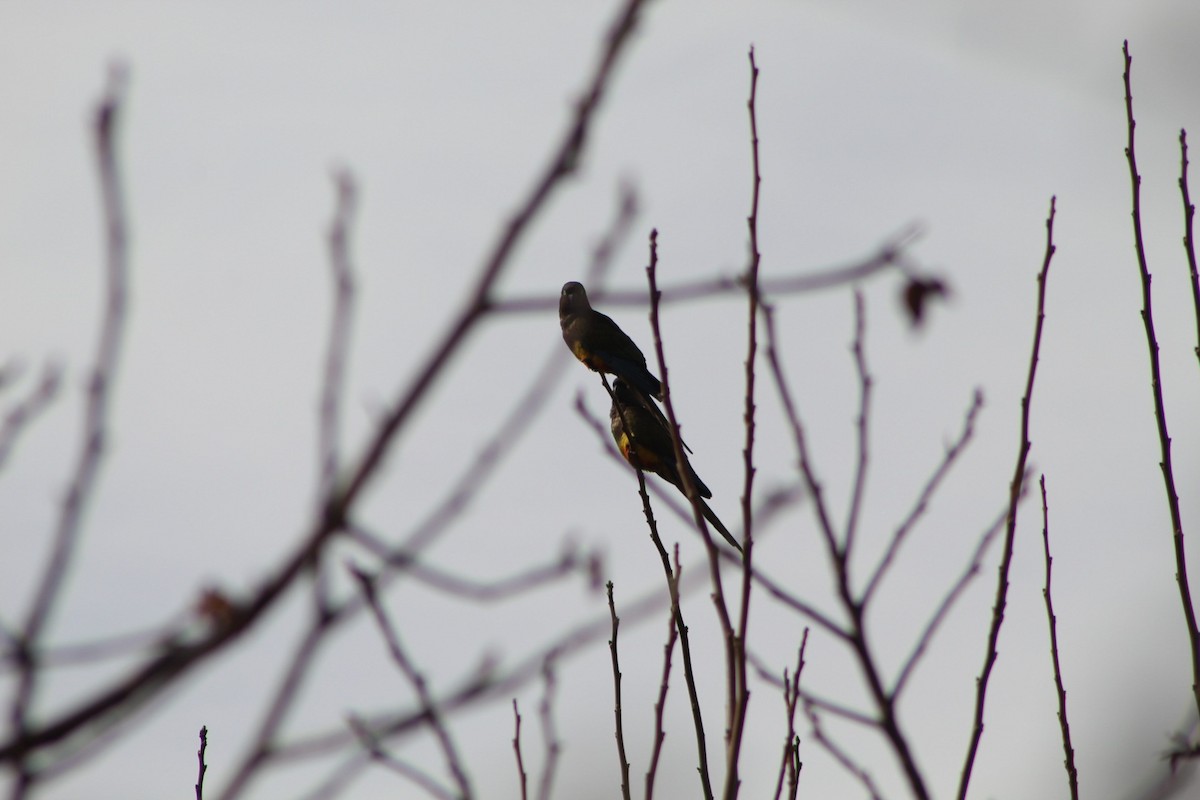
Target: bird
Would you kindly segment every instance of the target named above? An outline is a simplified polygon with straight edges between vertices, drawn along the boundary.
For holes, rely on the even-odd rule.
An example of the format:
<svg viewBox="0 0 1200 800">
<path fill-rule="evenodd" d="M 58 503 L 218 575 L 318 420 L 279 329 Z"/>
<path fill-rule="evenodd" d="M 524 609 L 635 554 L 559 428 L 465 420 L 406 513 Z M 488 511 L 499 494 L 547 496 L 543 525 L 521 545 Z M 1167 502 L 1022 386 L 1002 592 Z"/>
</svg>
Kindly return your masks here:
<svg viewBox="0 0 1200 800">
<path fill-rule="evenodd" d="M 658 400 L 663 400 L 662 384 L 647 368 L 646 358 L 629 336 L 608 316 L 592 308 L 583 285 L 572 280 L 562 287 L 559 304 L 559 317 L 564 341 L 578 360 L 593 371 L 612 374 L 622 379 L 643 394 Z"/>
<path fill-rule="evenodd" d="M 677 461 L 668 424 L 650 410 L 654 403 L 631 388 L 623 378 L 618 377 L 613 384 L 613 401 L 610 411 L 610 426 L 613 437 L 621 454 L 635 468 L 655 473 L 687 495 Z M 686 461 L 685 466 L 698 495 L 700 510 L 707 521 L 740 553 L 741 546 L 704 500 L 712 497 L 712 492 Z"/>
</svg>

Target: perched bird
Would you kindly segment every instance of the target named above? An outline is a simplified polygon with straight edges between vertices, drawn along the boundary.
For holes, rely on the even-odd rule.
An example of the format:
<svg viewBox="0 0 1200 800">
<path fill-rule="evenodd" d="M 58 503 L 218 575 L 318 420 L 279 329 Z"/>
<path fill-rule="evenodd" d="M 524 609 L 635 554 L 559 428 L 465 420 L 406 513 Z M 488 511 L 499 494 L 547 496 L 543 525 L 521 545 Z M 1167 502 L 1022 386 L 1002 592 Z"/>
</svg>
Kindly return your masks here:
<svg viewBox="0 0 1200 800">
<path fill-rule="evenodd" d="M 613 382 L 613 402 L 610 412 L 611 431 L 618 448 L 627 461 L 636 468 L 655 473 L 675 486 L 686 495 L 669 428 L 652 402 L 630 388 L 621 377 Z M 708 505 L 701 499 L 698 504 L 705 519 L 738 551 L 742 550 L 741 546 Z M 701 498 L 711 498 L 712 492 L 689 465 L 685 464 L 692 483 Z"/>
<path fill-rule="evenodd" d="M 646 358 L 636 345 L 609 316 L 592 309 L 582 284 L 572 281 L 564 285 L 560 293 L 559 316 L 564 340 L 577 359 L 593 371 L 613 374 L 649 397 L 662 400 L 662 384 L 647 368 Z"/>
</svg>

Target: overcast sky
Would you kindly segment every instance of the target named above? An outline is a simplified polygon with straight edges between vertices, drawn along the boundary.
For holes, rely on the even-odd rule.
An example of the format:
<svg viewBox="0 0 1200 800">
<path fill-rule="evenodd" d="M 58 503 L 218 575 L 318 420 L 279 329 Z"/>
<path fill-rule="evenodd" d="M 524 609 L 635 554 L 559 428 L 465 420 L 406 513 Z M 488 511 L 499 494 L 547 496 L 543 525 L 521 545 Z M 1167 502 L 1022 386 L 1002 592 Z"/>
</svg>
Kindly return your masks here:
<svg viewBox="0 0 1200 800">
<path fill-rule="evenodd" d="M 892 275 L 866 282 L 867 355 L 876 391 L 863 538 L 865 572 L 957 432 L 976 386 L 986 398 L 974 441 L 896 566 L 872 629 L 883 660 L 897 665 L 1005 499 L 1014 461 L 1050 196 L 1057 195 L 1056 243 L 1031 431 L 1033 476 L 1047 475 L 1061 650 L 1082 784 L 1088 797 L 1123 799 L 1157 771 L 1170 734 L 1187 720 L 1191 681 L 1155 435 L 1125 165 L 1121 40 L 1131 41 L 1145 223 L 1178 486 L 1193 565 L 1200 563 L 1200 370 L 1182 247 L 1178 133 L 1187 126 L 1200 162 L 1200 5 L 1182 0 L 961 3 L 788 2 L 652 3 L 610 89 L 581 166 L 517 250 L 499 294 L 556 296 L 563 281 L 580 279 L 627 183 L 636 189 L 640 212 L 607 280 L 611 288 L 642 289 L 649 229 L 658 229 L 661 284 L 735 274 L 745 266 L 750 193 L 747 48 L 756 47 L 762 170 L 760 241 L 764 276 L 794 275 L 863 257 L 911 223 L 922 228 L 912 256 L 947 279 L 954 293 L 916 333 L 903 320 Z M 0 620 L 11 626 L 25 614 L 75 451 L 102 290 L 102 240 L 88 120 L 114 60 L 129 70 L 120 146 L 132 233 L 131 308 L 113 410 L 111 447 L 51 639 L 62 644 L 161 625 L 184 614 L 206 584 L 247 593 L 300 536 L 313 504 L 318 389 L 331 300 L 325 235 L 335 203 L 331 172 L 348 168 L 361 190 L 352 246 L 359 283 L 343 440 L 350 459 L 459 308 L 480 264 L 560 136 L 614 10 L 612 3 L 7 3 L 0 5 L 0 363 L 18 359 L 27 371 L 0 403 L 28 392 L 46 361 L 61 362 L 68 378 L 55 406 L 27 432 L 0 477 Z M 432 564 L 485 581 L 554 555 L 567 540 L 602 551 L 620 603 L 662 587 L 630 473 L 613 464 L 572 407 L 578 391 L 598 417 L 609 405 L 596 377 L 569 360 L 550 310 L 486 323 L 452 364 L 366 498 L 361 518 L 392 541 L 408 534 L 470 462 L 552 353 L 566 365 L 541 414 L 466 512 L 427 554 Z M 252 730 L 307 609 L 297 596 L 237 652 L 205 667 L 138 721 L 138 729 L 44 791 L 44 797 L 160 798 L 191 793 L 199 725 L 210 727 L 209 782 L 218 790 Z M 1033 493 L 1021 508 L 1009 606 L 972 797 L 1065 797 L 1042 595 L 1041 507 Z M 673 395 L 715 509 L 733 528 L 740 511 L 745 303 L 726 297 L 663 310 Z M 405 584 L 388 597 L 400 629 L 437 688 L 455 684 L 486 652 L 511 665 L 575 622 L 606 613 L 604 599 L 577 579 L 522 599 L 480 607 Z M 846 289 L 777 299 L 781 347 L 832 508 L 844 517 L 854 450 L 853 300 Z M 935 642 L 900 711 L 934 794 L 949 797 L 958 783 L 1000 551 L 996 548 Z M 564 743 L 557 797 L 610 797 L 618 790 L 608 652 L 601 642 L 560 665 L 556 713 Z M 297 735 L 411 699 L 369 625 L 362 624 L 325 655 L 288 730 Z M 622 630 L 628 750 L 637 786 L 646 768 L 665 617 Z M 776 576 L 824 608 L 833 608 L 810 502 L 800 501 L 755 551 Z M 481 797 L 517 797 L 510 706 L 504 700 L 455 720 Z M 742 796 L 771 796 L 785 716 L 774 688 L 755 682 Z M 693 743 L 677 660 L 660 796 L 696 796 Z M 758 492 L 795 483 L 794 451 L 762 369 Z M 811 691 L 865 708 L 850 659 L 828 637 L 812 639 L 804 679 Z M 804 621 L 758 599 L 751 646 L 778 672 L 793 663 Z M 809 737 L 802 723 L 802 797 L 855 797 L 862 791 Z M 704 590 L 686 602 L 707 685 L 720 697 L 718 628 Z M 904 795 L 891 755 L 853 727 L 837 726 L 889 796 Z M 59 710 L 120 669 L 56 671 L 40 708 Z M 299 797 L 332 766 L 277 771 L 252 786 L 251 797 Z M 353 783 L 348 798 L 421 796 L 397 777 L 379 771 Z M 537 682 L 520 692 L 530 770 L 541 764 Z M 663 509 L 664 536 L 692 563 L 703 553 L 695 534 Z M 652 345 L 643 307 L 610 310 L 648 354 Z M 439 767 L 426 736 L 397 743 L 401 755 Z M 710 752 L 720 752 L 720 702 L 709 710 Z"/>
</svg>

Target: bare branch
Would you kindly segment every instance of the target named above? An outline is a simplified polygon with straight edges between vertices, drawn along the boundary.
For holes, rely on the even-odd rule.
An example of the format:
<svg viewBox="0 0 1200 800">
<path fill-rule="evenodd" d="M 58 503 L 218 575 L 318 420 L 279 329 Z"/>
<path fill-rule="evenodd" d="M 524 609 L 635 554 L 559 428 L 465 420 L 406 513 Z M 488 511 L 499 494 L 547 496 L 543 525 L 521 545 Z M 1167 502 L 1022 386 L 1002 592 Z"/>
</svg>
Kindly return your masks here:
<svg viewBox="0 0 1200 800">
<path fill-rule="evenodd" d="M 759 71 L 752 46 L 748 54 L 751 73 L 750 97 L 747 103 L 750 127 L 753 180 L 751 208 L 747 221 L 749 234 L 748 263 L 745 282 L 748 296 L 747 353 L 745 364 L 745 392 L 744 409 L 745 443 L 743 450 L 744 479 L 741 503 L 743 522 L 742 580 L 740 610 L 736 634 L 730 640 L 729 645 L 733 662 L 730 678 L 732 682 L 732 703 L 724 796 L 728 800 L 735 799 L 740 782 L 738 767 L 750 695 L 747 682 L 746 647 L 752 586 L 753 514 L 752 493 L 756 469 L 754 465 L 756 364 L 758 343 L 757 338 L 759 311 L 759 270 L 761 259 L 758 241 L 758 216 L 761 180 L 756 103 Z"/>
<path fill-rule="evenodd" d="M 521 731 L 521 719 L 516 698 L 513 698 L 512 703 L 514 715 L 514 735 L 512 742 L 515 754 L 518 775 L 521 793 L 520 792 L 521 800 L 527 800 L 527 774 L 525 769 L 522 755 L 520 735 Z"/>
<path fill-rule="evenodd" d="M 3 468 L 18 438 L 31 422 L 47 409 L 56 396 L 61 382 L 62 370 L 57 364 L 50 363 L 44 367 L 41 381 L 26 397 L 9 408 L 0 425 L 0 469 Z"/>
<path fill-rule="evenodd" d="M 462 763 L 461 758 L 445 724 L 442 714 L 428 687 L 425 677 L 415 666 L 402 646 L 397 631 L 377 598 L 374 578 L 357 568 L 351 566 L 350 571 L 357 581 L 375 619 L 393 660 L 412 686 L 441 750 L 447 766 L 458 788 L 460 797 L 467 800 L 473 796 L 470 782 Z"/>
<path fill-rule="evenodd" d="M 63 502 L 48 561 L 37 584 L 30 610 L 17 637 L 19 676 L 9 713 L 13 741 L 24 741 L 31 733 L 29 715 L 35 696 L 39 673 L 36 653 L 43 633 L 63 589 L 65 577 L 76 552 L 85 507 L 94 491 L 106 445 L 109 411 L 127 313 L 128 277 L 128 226 L 117 152 L 117 129 L 124 98 L 126 78 L 124 66 L 114 65 L 110 70 L 107 89 L 95 112 L 93 128 L 105 239 L 106 296 L 85 405 L 80 452 Z M 35 778 L 27 769 L 26 747 L 11 752 L 19 767 L 14 797 L 20 797 Z"/>
<path fill-rule="evenodd" d="M 1065 756 L 1064 763 L 1067 774 L 1070 793 L 1072 800 L 1079 800 L 1078 777 L 1067 714 L 1066 693 L 1062 678 L 1057 636 L 1057 619 L 1053 609 L 1051 589 L 1052 567 L 1049 539 L 1048 506 L 1045 478 L 1043 474 L 1039 481 L 1041 490 L 1043 517 L 1043 536 L 1045 563 L 1045 582 L 1043 594 L 1045 600 L 1049 629 L 1050 647 L 1058 704 L 1058 712 Z"/>
<path fill-rule="evenodd" d="M 369 729 L 358 719 L 352 716 L 348 720 L 348 725 L 356 735 L 372 761 L 384 766 L 393 772 L 411 781 L 432 796 L 441 800 L 458 800 L 459 796 L 450 791 L 420 769 L 397 758 L 385 750 L 377 739 L 373 737 Z"/>
<path fill-rule="evenodd" d="M 554 669 L 555 655 L 551 654 L 543 662 L 541 671 L 544 683 L 544 689 L 542 699 L 539 705 L 539 717 L 541 724 L 545 748 L 545 756 L 538 789 L 538 800 L 550 800 L 553 781 L 561 749 L 561 743 L 556 732 L 553 716 L 553 702 L 557 684 Z"/>
<path fill-rule="evenodd" d="M 1042 267 L 1037 279 L 1038 285 L 1036 320 L 1026 386 L 1021 402 L 1022 411 L 1019 449 L 1009 489 L 1009 503 L 1003 552 L 998 572 L 996 593 L 983 668 L 977 682 L 975 709 L 971 735 L 957 793 L 958 800 L 965 800 L 977 751 L 983 732 L 985 703 L 990 675 L 998 657 L 997 647 L 1007 601 L 1008 579 L 1013 557 L 1018 506 L 1024 490 L 1027 458 L 1031 447 L 1029 432 L 1031 404 L 1045 316 L 1046 282 L 1051 261 L 1056 249 L 1053 240 L 1053 226 L 1056 210 L 1056 199 L 1052 196 L 1046 224 L 1046 247 Z"/>
<path fill-rule="evenodd" d="M 981 391 L 977 388 L 973 394 L 972 402 L 966 414 L 963 428 L 959 436 L 947 449 L 940 463 L 924 486 L 913 508 L 893 535 L 883 556 L 874 571 L 863 593 L 863 605 L 868 604 L 908 534 L 926 510 L 931 499 L 952 466 L 973 436 L 975 422 L 984 402 Z"/>
<path fill-rule="evenodd" d="M 348 358 L 355 285 L 349 248 L 349 230 L 356 210 L 357 190 L 353 177 L 348 171 L 340 170 L 333 175 L 337 193 L 335 215 L 328 234 L 331 276 L 333 280 L 333 304 L 320 405 L 318 448 L 319 479 L 317 497 L 322 498 L 328 496 L 333 487 L 339 467 L 339 445 L 340 411 L 344 380 Z"/>
<path fill-rule="evenodd" d="M 812 729 L 813 738 L 820 745 L 850 774 L 858 780 L 873 800 L 881 800 L 881 796 L 870 774 L 859 764 L 841 747 L 828 736 L 821 724 L 820 717 L 812 703 L 805 701 L 802 707 Z"/>
<path fill-rule="evenodd" d="M 797 663 L 790 679 L 785 667 L 782 681 L 785 710 L 787 721 L 787 730 L 784 741 L 783 754 L 774 796 L 775 800 L 781 799 L 785 778 L 788 786 L 788 800 L 796 800 L 798 793 L 798 782 L 801 765 L 799 758 L 799 739 L 795 729 L 795 714 L 799 701 L 799 680 L 805 664 L 805 654 L 807 645 L 809 630 L 805 627 L 797 657 Z"/>
<path fill-rule="evenodd" d="M 25 762 L 28 754 L 77 735 L 91 739 L 100 730 L 155 697 L 189 671 L 254 626 L 294 584 L 347 519 L 357 499 L 375 475 L 390 446 L 469 334 L 491 309 L 493 287 L 509 263 L 512 252 L 558 186 L 578 167 L 589 129 L 607 89 L 616 64 L 629 43 L 644 4 L 643 0 L 627 0 L 608 32 L 599 58 L 567 129 L 549 163 L 492 248 L 475 281 L 469 301 L 451 323 L 346 474 L 345 482 L 323 502 L 323 510 L 300 538 L 300 543 L 236 611 L 226 625 L 217 626 L 199 640 L 180 641 L 71 709 L 30 726 L 27 720 L 33 681 L 27 678 L 12 707 L 10 735 L 0 742 L 0 762 Z M 110 310 L 124 310 L 124 224 L 112 145 L 117 93 L 114 88 L 99 115 L 98 136 L 110 245 Z M 100 442 L 99 435 L 88 439 L 75 486 L 66 503 L 57 546 L 40 593 L 24 630 L 26 661 L 31 661 L 32 644 L 45 622 L 73 542 L 79 505 L 90 483 Z M 106 324 L 102 331 L 97 375 L 106 376 L 115 355 L 117 324 Z M 93 408 L 100 420 L 105 407 L 104 380 L 93 380 Z M 107 319 L 120 321 L 120 314 L 110 313 Z"/>
<path fill-rule="evenodd" d="M 612 633 L 609 643 L 612 663 L 614 686 L 614 700 L 615 734 L 620 765 L 622 797 L 626 800 L 630 799 L 629 765 L 626 754 L 623 731 L 621 692 L 621 674 L 618 655 L 618 641 L 619 619 L 616 612 L 612 580 L 606 584 L 608 602 L 612 623 Z"/>
<path fill-rule="evenodd" d="M 988 528 L 981 537 L 966 567 L 944 597 L 922 632 L 900 671 L 891 692 L 894 697 L 898 697 L 902 692 L 908 680 L 939 627 L 968 584 L 980 572 L 983 557 L 1003 526 L 1008 516 L 1007 508 Z"/>
<path fill-rule="evenodd" d="M 659 692 L 654 708 L 655 715 L 654 732 L 652 751 L 646 777 L 646 785 L 645 800 L 652 800 L 657 769 L 662 750 L 662 746 L 665 739 L 664 720 L 665 705 L 668 692 L 672 657 L 675 645 L 678 639 L 678 633 L 673 614 L 668 619 L 668 635 L 664 650 L 663 668 Z M 673 598 L 678 597 L 678 584 L 682 569 L 679 558 L 679 547 L 677 543 L 674 549 L 675 567 L 671 582 L 670 591 Z"/>
<path fill-rule="evenodd" d="M 906 251 L 922 233 L 914 223 L 888 239 L 871 254 L 859 260 L 825 269 L 773 278 L 759 279 L 759 298 L 781 296 L 825 290 L 850 285 L 890 269 L 895 269 L 908 279 L 921 278 L 922 274 L 909 260 Z M 680 283 L 662 289 L 661 303 L 671 305 L 722 296 L 740 296 L 746 291 L 744 274 L 734 277 L 719 277 Z M 504 314 L 551 311 L 557 308 L 558 295 L 535 295 L 531 296 L 517 296 L 495 301 L 490 308 L 491 313 Z M 649 301 L 644 290 L 607 290 L 598 288 L 589 292 L 590 301 L 611 306 L 646 307 Z"/>
<path fill-rule="evenodd" d="M 1195 205 L 1191 202 L 1188 185 L 1187 130 L 1181 129 L 1179 138 L 1181 151 L 1181 172 L 1179 184 L 1184 211 L 1184 231 L 1183 245 L 1189 266 L 1189 271 L 1197 329 L 1197 343 L 1194 351 L 1200 361 L 1200 268 L 1198 270 L 1194 232 Z"/>
<path fill-rule="evenodd" d="M 199 733 L 200 746 L 197 752 L 198 764 L 198 773 L 197 782 L 195 785 L 195 792 L 196 800 L 203 800 L 203 786 L 205 774 L 207 770 L 207 766 L 205 762 L 205 756 L 207 745 L 207 726 L 202 726 Z"/>
</svg>

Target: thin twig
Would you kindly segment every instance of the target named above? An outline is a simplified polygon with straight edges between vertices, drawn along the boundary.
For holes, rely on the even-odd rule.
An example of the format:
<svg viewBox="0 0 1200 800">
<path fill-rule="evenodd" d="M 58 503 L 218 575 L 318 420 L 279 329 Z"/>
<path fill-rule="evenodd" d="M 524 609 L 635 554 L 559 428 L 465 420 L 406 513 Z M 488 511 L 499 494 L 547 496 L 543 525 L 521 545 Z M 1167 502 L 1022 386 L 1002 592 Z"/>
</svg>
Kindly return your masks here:
<svg viewBox="0 0 1200 800">
<path fill-rule="evenodd" d="M 391 547 L 377 535 L 369 531 L 362 525 L 353 523 L 347 531 L 349 538 L 393 568 L 403 571 L 408 578 L 429 588 L 461 600 L 492 602 L 518 596 L 551 584 L 577 573 L 582 574 L 589 578 L 602 570 L 599 565 L 601 558 L 599 551 L 580 553 L 574 545 L 568 544 L 559 555 L 548 561 L 527 567 L 512 575 L 488 580 L 475 580 L 432 565 L 410 554 L 404 550 Z"/>
<path fill-rule="evenodd" d="M 1183 244 L 1188 263 L 1197 329 L 1197 343 L 1194 351 L 1200 361 L 1200 269 L 1198 269 L 1194 234 L 1195 205 L 1191 202 L 1188 184 L 1187 134 L 1185 129 L 1181 129 L 1179 138 L 1181 151 L 1181 172 L 1179 183 L 1184 210 L 1184 232 Z"/>
<path fill-rule="evenodd" d="M 848 555 L 852 553 L 862 508 L 869 461 L 869 428 L 872 379 L 867 367 L 864 344 L 865 332 L 864 300 L 861 289 L 855 288 L 854 295 L 856 324 L 853 343 L 851 348 L 859 387 L 859 402 L 856 423 L 857 458 L 854 469 L 853 482 L 845 531 L 843 549 Z"/>
<path fill-rule="evenodd" d="M 966 414 L 962 430 L 957 438 L 946 450 L 940 463 L 923 487 L 917 500 L 909 514 L 894 533 L 883 556 L 873 572 L 864 592 L 862 601 L 864 605 L 868 605 L 901 546 L 916 523 L 925 512 L 933 496 L 952 466 L 973 436 L 975 422 L 983 404 L 982 392 L 977 388 L 973 394 L 971 404 Z"/>
<path fill-rule="evenodd" d="M 800 741 L 795 729 L 795 713 L 800 699 L 799 683 L 805 662 L 805 655 L 809 632 L 807 626 L 803 633 L 798 653 L 796 666 L 790 678 L 785 667 L 783 675 L 783 693 L 787 723 L 787 730 L 784 742 L 782 759 L 773 800 L 781 800 L 785 777 L 788 788 L 788 800 L 796 800 L 798 792 L 798 782 L 801 765 L 799 758 L 799 745 Z"/>
<path fill-rule="evenodd" d="M 682 443 L 681 435 L 670 391 L 669 372 L 666 364 L 659 317 L 659 293 L 657 287 L 657 229 L 650 232 L 650 262 L 646 269 L 651 300 L 650 311 L 650 323 L 659 373 L 661 379 L 664 405 L 671 432 L 673 450 L 685 495 L 692 506 L 694 523 L 702 534 L 708 551 L 713 601 L 720 624 L 725 645 L 727 686 L 727 720 L 731 720 L 736 700 L 736 690 L 734 674 L 734 633 L 730 619 L 721 581 L 718 549 L 710 533 L 700 505 L 701 501 Z M 712 797 L 706 757 L 700 769 L 706 797 Z M 681 628 L 680 633 L 682 639 L 684 632 Z M 662 555 L 665 563 L 665 551 Z"/>
<path fill-rule="evenodd" d="M 753 514 L 752 493 L 756 469 L 754 465 L 757 334 L 759 311 L 759 272 L 761 257 L 758 241 L 758 218 L 761 178 L 756 110 L 757 86 L 759 73 L 752 46 L 748 55 L 751 73 L 750 97 L 747 103 L 750 127 L 753 180 L 751 208 L 747 221 L 749 235 L 748 250 L 748 264 L 745 281 L 748 301 L 747 350 L 745 365 L 745 396 L 744 409 L 745 443 L 743 450 L 744 482 L 741 503 L 743 526 L 742 578 L 739 616 L 736 635 L 731 638 L 733 702 L 730 712 L 730 727 L 724 797 L 728 800 L 736 798 L 740 782 L 738 766 L 750 696 L 747 679 L 746 653 L 753 572 L 752 568 L 753 538 Z"/>
<path fill-rule="evenodd" d="M 41 380 L 29 395 L 9 408 L 0 425 L 0 470 L 4 466 L 21 433 L 27 428 L 29 424 L 48 408 L 56 396 L 61 383 L 62 369 L 58 364 L 49 363 L 44 368 Z"/>
<path fill-rule="evenodd" d="M 621 788 L 623 800 L 630 800 L 629 764 L 626 755 L 623 731 L 621 691 L 621 674 L 618 655 L 618 641 L 619 619 L 616 613 L 614 595 L 614 584 L 609 580 L 606 585 L 608 604 L 612 622 L 612 633 L 609 642 L 613 673 L 614 693 L 615 736 L 617 745 L 621 776 Z"/>
<path fill-rule="evenodd" d="M 285 661 L 286 665 L 259 724 L 251 744 L 237 766 L 233 769 L 230 782 L 220 796 L 224 800 L 232 800 L 244 791 L 260 768 L 276 754 L 275 744 L 276 738 L 308 672 L 311 668 L 316 654 L 333 620 L 328 610 L 316 609 L 312 620 L 293 651 Z"/>
<path fill-rule="evenodd" d="M 978 747 L 983 733 L 985 705 L 990 676 L 998 657 L 998 643 L 1006 606 L 1009 584 L 1008 579 L 1013 557 L 1018 506 L 1024 491 L 1027 458 L 1031 447 L 1029 435 L 1032 398 L 1045 316 L 1046 283 L 1050 264 L 1056 249 L 1053 240 L 1053 226 L 1056 210 L 1056 198 L 1052 196 L 1046 224 L 1046 247 L 1042 267 L 1037 278 L 1038 287 L 1036 321 L 1026 385 L 1021 401 L 1021 417 L 1020 442 L 1012 479 L 1009 485 L 1009 502 L 1003 552 L 998 570 L 996 592 L 983 668 L 977 681 L 975 706 L 971 734 L 957 793 L 958 800 L 965 800 Z"/>
<path fill-rule="evenodd" d="M 355 287 L 349 244 L 349 230 L 353 220 L 356 207 L 357 191 L 353 177 L 348 171 L 340 170 L 333 175 L 337 192 L 335 214 L 328 233 L 331 276 L 333 280 L 333 304 L 321 396 L 319 418 L 318 452 L 319 476 L 317 498 L 327 497 L 334 484 L 339 466 L 339 444 L 340 410 L 349 350 L 349 342 Z"/>
<path fill-rule="evenodd" d="M 920 227 L 913 223 L 889 238 L 872 253 L 859 260 L 811 272 L 761 279 L 759 286 L 760 297 L 789 295 L 830 289 L 853 284 L 889 269 L 895 269 L 909 279 L 933 280 L 918 271 L 909 261 L 906 251 L 921 235 Z M 671 305 L 722 296 L 740 296 L 746 291 L 744 275 L 719 277 L 679 283 L 662 289 L 662 303 Z M 504 314 L 549 311 L 557 309 L 558 293 L 551 295 L 516 296 L 494 302 L 490 308 L 491 313 Z M 645 308 L 648 303 L 646 293 L 641 289 L 609 290 L 598 288 L 588 293 L 592 304 Z"/>
<path fill-rule="evenodd" d="M 803 710 L 812 730 L 813 739 L 829 753 L 845 770 L 859 781 L 873 800 L 881 800 L 881 796 L 870 774 L 842 748 L 831 739 L 825 732 L 821 724 L 820 717 L 812 704 L 806 701 L 803 705 Z"/>
<path fill-rule="evenodd" d="M 941 624 L 970 582 L 980 571 L 983 558 L 993 541 L 1004 526 L 1007 516 L 1007 508 L 989 527 L 981 537 L 967 565 L 946 594 L 926 625 L 900 671 L 891 692 L 897 698 L 903 691 L 908 680 Z"/>
<path fill-rule="evenodd" d="M 705 799 L 712 800 L 713 796 L 709 774 L 706 739 L 704 728 L 702 709 L 696 684 L 687 625 L 685 624 L 680 603 L 679 586 L 680 574 L 672 570 L 670 559 L 659 535 L 650 503 L 643 471 L 636 469 L 643 510 L 650 532 L 650 536 L 660 556 L 663 566 L 669 593 L 672 618 L 679 636 L 685 678 L 693 719 L 693 727 L 697 738 L 698 768 Z"/>
<path fill-rule="evenodd" d="M 347 721 L 349 727 L 357 735 L 362 746 L 373 762 L 380 764 L 411 781 L 432 796 L 441 800 L 460 800 L 460 796 L 453 793 L 422 770 L 397 758 L 383 749 L 379 741 L 373 737 L 370 731 L 358 718 L 351 716 Z"/>
<path fill-rule="evenodd" d="M 1141 281 L 1143 306 L 1141 312 L 1148 348 L 1151 373 L 1151 386 L 1160 451 L 1160 467 L 1163 477 L 1173 536 L 1176 574 L 1187 631 L 1192 664 L 1192 690 L 1198 713 L 1200 710 L 1200 635 L 1188 577 L 1183 525 L 1176 486 L 1163 394 L 1163 382 L 1152 310 L 1151 275 L 1148 268 L 1142 231 L 1140 194 L 1141 178 L 1137 168 L 1135 149 L 1135 126 L 1131 90 L 1131 58 L 1127 39 L 1123 46 L 1125 68 L 1123 74 L 1127 119 L 1128 141 L 1125 152 L 1129 168 L 1132 194 L 1132 216 L 1136 253 Z"/>
<path fill-rule="evenodd" d="M 646 776 L 646 785 L 645 800 L 652 800 L 657 769 L 665 738 L 664 719 L 665 707 L 669 686 L 672 657 L 678 637 L 677 628 L 673 614 L 668 619 L 668 628 L 667 641 L 664 647 L 663 669 L 658 696 L 654 706 L 655 715 L 652 751 Z M 669 590 L 673 599 L 673 606 L 677 604 L 679 579 L 682 571 L 679 555 L 679 547 L 677 543 L 674 549 L 675 565 L 674 572 L 670 580 Z"/>
<path fill-rule="evenodd" d="M 521 717 L 519 711 L 517 699 L 513 698 L 512 702 L 514 717 L 514 735 L 512 743 L 515 754 L 517 770 L 519 779 L 521 800 L 527 800 L 527 774 L 524 765 L 521 748 Z"/>
<path fill-rule="evenodd" d="M 128 281 L 128 225 L 117 153 L 117 130 L 124 100 L 126 77 L 124 66 L 114 65 L 110 70 L 107 89 L 95 112 L 93 132 L 104 227 L 106 294 L 85 406 L 80 450 L 61 509 L 48 560 L 37 583 L 31 607 L 17 637 L 19 676 L 9 713 L 10 729 L 14 742 L 30 737 L 29 715 L 37 688 L 39 665 L 35 653 L 63 589 L 67 572 L 77 551 L 85 507 L 94 490 L 107 444 L 109 411 L 127 313 Z M 35 778 L 27 771 L 26 748 L 14 753 L 19 763 L 13 797 L 21 797 Z"/>
<path fill-rule="evenodd" d="M 351 572 L 370 608 L 393 660 L 413 688 L 441 750 L 448 769 L 455 781 L 461 798 L 468 800 L 473 796 L 471 785 L 457 748 L 454 743 L 425 677 L 415 666 L 401 644 L 398 633 L 379 600 L 376 591 L 374 578 L 359 569 L 352 567 Z"/>
<path fill-rule="evenodd" d="M 1062 677 L 1057 636 L 1057 620 L 1054 612 L 1051 593 L 1052 563 L 1049 540 L 1048 506 L 1045 477 L 1043 473 L 1039 480 L 1042 500 L 1043 520 L 1043 536 L 1045 563 L 1045 583 L 1043 593 L 1046 606 L 1049 629 L 1050 647 L 1058 704 L 1058 712 L 1065 756 L 1064 763 L 1067 774 L 1071 800 L 1079 800 L 1078 777 L 1067 714 L 1066 692 Z"/>
<path fill-rule="evenodd" d="M 198 763 L 198 774 L 197 781 L 195 785 L 195 794 L 196 800 L 203 800 L 203 787 L 207 766 L 205 762 L 205 756 L 207 745 L 207 726 L 202 726 L 199 732 L 200 745 L 197 753 Z"/>
<path fill-rule="evenodd" d="M 544 685 L 543 695 L 539 705 L 539 718 L 542 730 L 545 749 L 545 755 L 538 788 L 538 800 L 549 800 L 561 750 L 561 742 L 557 734 L 553 716 L 553 702 L 557 684 L 554 670 L 555 654 L 551 654 L 542 663 L 542 674 Z"/>
</svg>

